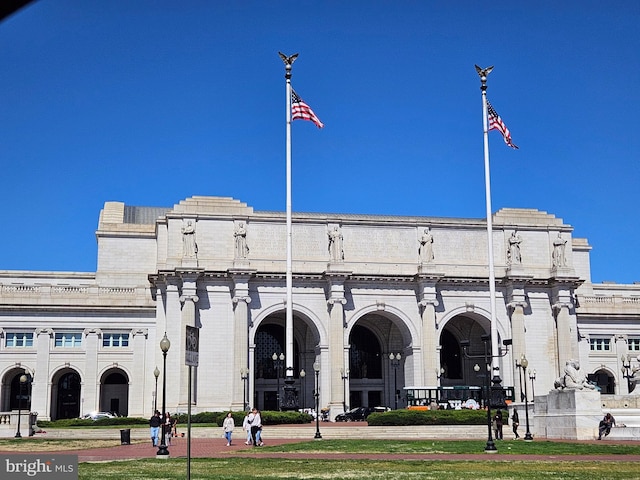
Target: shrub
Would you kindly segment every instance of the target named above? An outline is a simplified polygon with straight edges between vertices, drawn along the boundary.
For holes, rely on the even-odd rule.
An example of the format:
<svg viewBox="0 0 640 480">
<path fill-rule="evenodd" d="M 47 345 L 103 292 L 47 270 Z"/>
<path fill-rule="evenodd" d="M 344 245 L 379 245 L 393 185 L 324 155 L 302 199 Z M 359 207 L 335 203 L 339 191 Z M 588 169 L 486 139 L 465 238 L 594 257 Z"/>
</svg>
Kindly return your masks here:
<svg viewBox="0 0 640 480">
<path fill-rule="evenodd" d="M 377 426 L 430 425 L 479 425 L 486 424 L 487 420 L 487 414 L 485 410 L 471 410 L 467 409 L 457 410 L 435 410 L 423 411 L 403 409 L 380 413 L 372 413 L 367 418 L 368 425 Z"/>
</svg>

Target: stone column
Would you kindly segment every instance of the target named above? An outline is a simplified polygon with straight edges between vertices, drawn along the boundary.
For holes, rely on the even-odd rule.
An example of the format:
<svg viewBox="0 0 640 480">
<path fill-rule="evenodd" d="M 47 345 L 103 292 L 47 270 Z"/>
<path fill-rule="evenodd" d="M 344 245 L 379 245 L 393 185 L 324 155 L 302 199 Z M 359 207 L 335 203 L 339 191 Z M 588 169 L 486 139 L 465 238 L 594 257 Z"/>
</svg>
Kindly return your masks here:
<svg viewBox="0 0 640 480">
<path fill-rule="evenodd" d="M 629 359 L 627 343 L 627 335 L 615 335 L 615 347 L 614 352 L 616 356 L 616 363 L 618 367 L 616 370 L 618 378 L 616 378 L 616 383 L 619 387 L 616 393 L 620 395 L 624 395 L 629 394 L 629 380 L 624 377 L 624 373 L 631 373 L 631 369 L 627 372 L 623 369 L 622 364 L 621 356 Z"/>
<path fill-rule="evenodd" d="M 513 362 L 510 368 L 513 374 L 514 380 L 517 374 L 519 380 L 513 382 L 516 402 L 523 397 L 524 383 L 528 380 L 522 377 L 522 371 L 516 367 L 515 363 L 520 361 L 522 355 L 527 354 L 525 328 L 525 315 L 524 310 L 528 305 L 526 300 L 525 285 L 527 280 L 520 276 L 517 278 L 509 278 L 506 283 L 506 295 L 507 307 L 511 322 L 512 354 Z M 530 363 L 536 359 L 527 358 Z"/>
<path fill-rule="evenodd" d="M 31 411 L 38 412 L 40 420 L 47 420 L 51 418 L 51 395 L 50 358 L 51 341 L 54 335 L 53 329 L 48 328 L 39 328 L 35 330 L 37 346 L 36 355 L 35 375 L 32 371 L 33 377 L 31 404 Z"/>
<path fill-rule="evenodd" d="M 245 384 L 241 377 L 241 368 L 249 368 L 249 377 L 251 383 L 256 374 L 249 366 L 249 337 L 248 333 L 249 327 L 249 310 L 248 306 L 251 301 L 249 293 L 249 280 L 254 272 L 235 270 L 230 272 L 234 285 L 233 298 L 234 314 L 233 343 L 232 376 L 231 409 L 236 411 L 245 409 L 244 400 L 245 395 L 244 390 Z M 248 403 L 252 404 L 251 399 L 247 399 Z"/>
<path fill-rule="evenodd" d="M 437 385 L 440 373 L 439 342 L 439 328 L 436 313 L 436 308 L 439 304 L 437 297 L 437 290 L 436 285 L 442 274 L 427 273 L 425 272 L 417 275 L 419 305 L 422 311 L 421 315 L 422 321 L 422 361 L 415 361 L 414 384 L 429 385 Z M 420 272 L 424 271 L 425 267 L 423 265 Z"/>
<path fill-rule="evenodd" d="M 559 362 L 557 375 L 561 375 L 566 361 L 572 359 L 579 360 L 578 337 L 577 320 L 573 301 L 572 290 L 579 285 L 579 279 L 568 277 L 566 278 L 557 278 L 553 279 L 551 295 L 551 301 L 553 314 L 556 322 L 558 361 Z"/>
<path fill-rule="evenodd" d="M 186 405 L 187 392 L 182 393 L 183 386 L 182 378 L 186 376 L 184 362 L 184 351 L 181 355 L 182 329 L 182 316 L 179 291 L 180 279 L 172 276 L 167 278 L 165 320 L 164 324 L 158 323 L 155 342 L 153 347 L 157 364 L 161 373 L 158 386 L 158 407 L 160 411 L 163 401 L 162 395 L 163 389 L 163 356 L 160 347 L 160 342 L 166 332 L 171 345 L 166 358 L 166 406 L 169 411 L 175 411 L 184 395 Z M 187 380 L 185 378 L 184 386 Z"/>
<path fill-rule="evenodd" d="M 85 355 L 86 361 L 84 373 L 82 381 L 81 415 L 93 411 L 101 411 L 102 407 L 100 404 L 100 390 L 101 380 L 98 376 L 98 359 L 99 343 L 102 336 L 101 329 L 91 328 L 84 330 L 85 342 Z"/>
<path fill-rule="evenodd" d="M 181 314 L 180 330 L 178 338 L 180 340 L 171 346 L 175 348 L 174 355 L 177 355 L 180 367 L 180 384 L 179 405 L 186 407 L 188 405 L 189 389 L 189 368 L 185 363 L 186 326 L 199 327 L 196 323 L 196 305 L 199 299 L 197 295 L 197 280 L 199 272 L 181 272 L 182 284 L 182 293 L 179 299 L 182 305 Z M 193 404 L 197 404 L 196 390 L 194 386 L 196 382 L 197 374 L 197 367 L 191 367 L 192 371 L 191 400 Z"/>
<path fill-rule="evenodd" d="M 331 421 L 338 414 L 343 412 L 342 393 L 343 388 L 340 368 L 349 368 L 344 365 L 344 349 L 348 342 L 345 338 L 345 329 L 344 306 L 346 302 L 344 294 L 344 283 L 349 273 L 324 272 L 329 284 L 329 297 L 327 301 L 330 316 L 329 323 L 329 345 L 328 351 L 329 361 L 325 362 L 323 358 L 321 375 L 322 379 L 322 386 L 329 386 L 329 391 L 321 394 L 324 401 L 328 399 Z"/>
</svg>

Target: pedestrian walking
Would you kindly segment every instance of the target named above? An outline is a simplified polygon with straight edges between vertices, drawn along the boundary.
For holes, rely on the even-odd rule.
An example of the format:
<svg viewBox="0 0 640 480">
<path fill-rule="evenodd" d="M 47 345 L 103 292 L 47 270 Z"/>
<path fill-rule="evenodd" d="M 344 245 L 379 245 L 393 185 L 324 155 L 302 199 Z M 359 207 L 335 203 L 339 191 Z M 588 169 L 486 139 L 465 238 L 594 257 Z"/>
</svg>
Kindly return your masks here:
<svg viewBox="0 0 640 480">
<path fill-rule="evenodd" d="M 256 408 L 253 408 L 252 412 L 251 427 L 251 433 L 253 445 L 254 447 L 263 446 L 263 443 L 261 439 L 262 424 L 260 411 Z"/>
<path fill-rule="evenodd" d="M 227 441 L 227 446 L 231 446 L 232 438 L 232 433 L 235 426 L 234 420 L 231 412 L 228 413 L 223 423 L 223 429 L 225 437 Z"/>
<path fill-rule="evenodd" d="M 520 438 L 519 434 L 518 434 L 517 430 L 519 426 L 519 416 L 516 408 L 514 408 L 513 411 L 511 418 L 512 424 L 512 429 L 516 439 Z"/>
<path fill-rule="evenodd" d="M 242 427 L 246 432 L 246 439 L 245 444 L 247 445 L 251 445 L 252 443 L 251 426 L 252 414 L 248 413 L 244 416 Z"/>
<path fill-rule="evenodd" d="M 495 437 L 498 441 L 503 439 L 503 414 L 502 412 L 499 408 L 494 416 L 495 424 Z"/>
<path fill-rule="evenodd" d="M 162 422 L 160 415 L 160 413 L 157 409 L 149 421 L 150 429 L 150 434 L 153 447 L 156 447 L 158 443 L 158 438 L 160 426 Z"/>
</svg>

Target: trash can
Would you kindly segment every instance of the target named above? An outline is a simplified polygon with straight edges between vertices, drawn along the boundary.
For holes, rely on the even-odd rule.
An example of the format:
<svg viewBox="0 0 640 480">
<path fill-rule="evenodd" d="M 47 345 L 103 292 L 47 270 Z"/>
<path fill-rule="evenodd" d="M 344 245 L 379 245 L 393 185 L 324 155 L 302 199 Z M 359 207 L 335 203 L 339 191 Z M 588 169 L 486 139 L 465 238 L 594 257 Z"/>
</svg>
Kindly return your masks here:
<svg viewBox="0 0 640 480">
<path fill-rule="evenodd" d="M 121 445 L 130 445 L 131 441 L 130 440 L 130 429 L 121 429 L 120 432 Z"/>
</svg>

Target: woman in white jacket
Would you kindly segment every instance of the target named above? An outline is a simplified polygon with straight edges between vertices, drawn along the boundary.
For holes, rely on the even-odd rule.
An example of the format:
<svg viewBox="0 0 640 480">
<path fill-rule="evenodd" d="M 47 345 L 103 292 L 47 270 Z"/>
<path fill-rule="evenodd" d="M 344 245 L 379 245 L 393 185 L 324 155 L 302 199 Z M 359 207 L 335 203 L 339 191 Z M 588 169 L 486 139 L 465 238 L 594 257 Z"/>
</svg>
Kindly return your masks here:
<svg viewBox="0 0 640 480">
<path fill-rule="evenodd" d="M 223 423 L 223 429 L 225 437 L 227 441 L 227 446 L 231 446 L 232 437 L 232 433 L 235 426 L 234 420 L 231 412 L 229 412 Z"/>
</svg>

